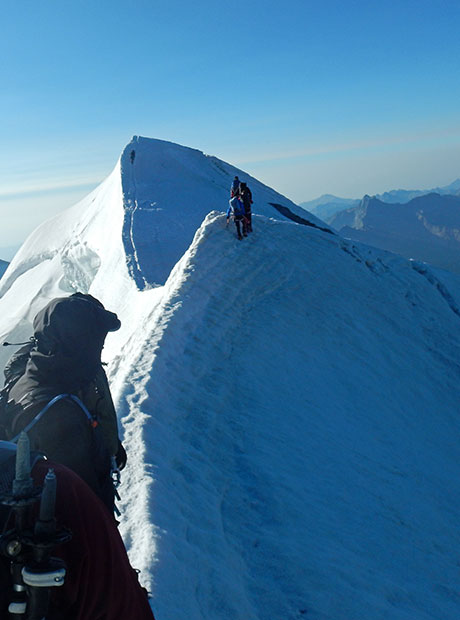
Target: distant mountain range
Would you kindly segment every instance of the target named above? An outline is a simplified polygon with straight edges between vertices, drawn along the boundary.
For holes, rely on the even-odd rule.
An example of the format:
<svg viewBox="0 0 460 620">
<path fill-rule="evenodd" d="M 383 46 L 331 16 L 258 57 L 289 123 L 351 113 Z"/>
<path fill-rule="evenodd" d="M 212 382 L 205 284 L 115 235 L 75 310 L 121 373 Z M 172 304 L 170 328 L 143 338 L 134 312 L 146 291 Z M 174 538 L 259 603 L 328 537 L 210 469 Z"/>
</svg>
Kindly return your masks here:
<svg viewBox="0 0 460 620">
<path fill-rule="evenodd" d="M 460 195 L 441 195 L 436 192 L 414 198 L 406 203 L 387 203 L 376 197 L 365 196 L 358 206 L 335 214 L 329 221 L 330 225 L 340 232 L 342 236 L 400 254 L 408 258 L 417 259 L 460 274 Z"/>
<path fill-rule="evenodd" d="M 301 207 L 309 211 L 326 222 L 332 224 L 330 220 L 336 213 L 359 206 L 361 199 L 350 199 L 338 197 L 330 194 L 325 194 L 317 198 L 307 202 L 300 203 Z M 383 202 L 395 204 L 404 204 L 417 197 L 428 194 L 435 193 L 442 195 L 448 194 L 457 195 L 460 191 L 460 178 L 445 187 L 439 187 L 426 190 L 405 190 L 401 189 L 388 191 L 375 197 Z"/>
<path fill-rule="evenodd" d="M 308 202 L 299 203 L 301 207 L 314 214 L 318 217 L 326 222 L 338 212 L 355 207 L 360 204 L 360 199 L 352 199 L 342 198 L 329 194 L 324 194 L 318 198 Z"/>
<path fill-rule="evenodd" d="M 122 328 L 107 335 L 103 355 L 129 462 L 120 489 L 123 500 L 122 535 L 158 618 L 180 620 L 458 620 L 459 494 L 455 492 L 460 473 L 460 444 L 458 440 L 460 276 L 434 272 L 424 266 L 321 230 L 325 225 L 267 186 L 232 165 L 194 149 L 163 141 L 136 137 L 126 146 L 111 175 L 82 201 L 39 226 L 17 252 L 0 283 L 0 341 L 23 342 L 32 335 L 35 314 L 52 299 L 78 291 L 95 296 L 121 319 Z M 226 209 L 233 176 L 247 180 L 254 195 L 253 234 L 241 241 L 221 210 Z M 0 346 L 0 371 L 13 351 Z M 110 567 L 97 566 L 102 584 Z M 374 212 L 368 207 L 363 222 Z M 77 615 L 92 620 L 96 614 Z"/>
<path fill-rule="evenodd" d="M 444 195 L 457 195 L 460 191 L 460 179 L 458 179 L 447 186 L 443 187 L 439 187 L 428 190 L 392 190 L 376 196 L 380 200 L 387 203 L 397 203 L 404 204 L 417 197 L 433 193 Z"/>
<path fill-rule="evenodd" d="M 0 277 L 2 277 L 7 268 L 9 264 L 8 262 L 0 259 Z"/>
</svg>

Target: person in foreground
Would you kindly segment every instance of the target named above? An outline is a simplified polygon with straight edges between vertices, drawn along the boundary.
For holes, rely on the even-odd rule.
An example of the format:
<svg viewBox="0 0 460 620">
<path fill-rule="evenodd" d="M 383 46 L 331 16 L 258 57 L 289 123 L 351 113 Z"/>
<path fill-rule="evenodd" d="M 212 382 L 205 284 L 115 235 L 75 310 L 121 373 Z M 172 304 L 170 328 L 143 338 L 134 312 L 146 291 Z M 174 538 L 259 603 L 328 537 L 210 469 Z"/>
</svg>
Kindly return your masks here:
<svg viewBox="0 0 460 620">
<path fill-rule="evenodd" d="M 103 504 L 86 484 L 71 470 L 60 464 L 49 461 L 39 453 L 31 453 L 32 470 L 30 474 L 18 473 L 16 456 L 29 442 L 24 432 L 17 447 L 10 442 L 0 441 L 0 466 L 2 474 L 0 481 L 1 523 L 0 550 L 0 617 L 57 620 L 155 620 L 145 592 L 139 584 L 136 573 L 130 565 L 125 548 L 113 519 Z M 46 480 L 39 509 L 38 502 L 22 507 L 28 497 L 33 497 Z M 50 539 L 50 530 L 57 543 L 52 545 L 51 558 L 43 557 L 44 540 Z M 53 480 L 52 518 L 43 498 L 46 494 L 49 504 L 49 483 Z M 56 576 L 51 587 L 44 587 L 51 568 Z M 25 537 L 17 536 L 18 513 L 22 531 L 28 533 Z M 15 544 L 10 543 L 22 539 L 23 552 L 17 552 Z M 41 543 L 38 549 L 28 542 L 31 538 L 30 532 L 34 532 L 32 539 Z M 8 549 L 18 554 L 9 558 Z M 15 570 L 19 564 L 22 571 Z"/>
<path fill-rule="evenodd" d="M 15 442 L 20 431 L 27 430 L 33 449 L 46 453 L 51 459 L 68 467 L 78 474 L 102 500 L 112 513 L 114 509 L 114 490 L 112 472 L 123 467 L 126 462 L 126 456 L 118 436 L 117 419 L 106 376 L 101 363 L 101 354 L 106 336 L 121 327 L 117 315 L 106 310 L 100 301 L 88 294 L 76 293 L 70 296 L 52 299 L 34 318 L 34 335 L 30 342 L 15 354 L 5 369 L 6 384 L 4 390 L 7 401 L 4 410 L 0 410 L 1 438 Z"/>
</svg>

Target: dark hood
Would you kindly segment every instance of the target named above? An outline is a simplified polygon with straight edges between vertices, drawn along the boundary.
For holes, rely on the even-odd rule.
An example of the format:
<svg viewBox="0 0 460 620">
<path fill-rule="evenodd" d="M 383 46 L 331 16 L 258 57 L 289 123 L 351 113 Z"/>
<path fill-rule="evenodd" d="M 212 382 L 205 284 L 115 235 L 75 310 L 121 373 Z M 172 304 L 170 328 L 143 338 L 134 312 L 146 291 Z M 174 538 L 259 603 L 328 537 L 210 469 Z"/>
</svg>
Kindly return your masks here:
<svg viewBox="0 0 460 620">
<path fill-rule="evenodd" d="M 77 293 L 69 297 L 57 298 L 48 303 L 36 316 L 33 323 L 36 344 L 31 352 L 25 375 L 21 380 L 30 390 L 50 387 L 52 392 L 74 392 L 94 377 L 101 362 L 101 354 L 107 332 L 118 330 L 121 324 L 116 314 L 106 310 L 98 300 L 90 295 Z"/>
</svg>

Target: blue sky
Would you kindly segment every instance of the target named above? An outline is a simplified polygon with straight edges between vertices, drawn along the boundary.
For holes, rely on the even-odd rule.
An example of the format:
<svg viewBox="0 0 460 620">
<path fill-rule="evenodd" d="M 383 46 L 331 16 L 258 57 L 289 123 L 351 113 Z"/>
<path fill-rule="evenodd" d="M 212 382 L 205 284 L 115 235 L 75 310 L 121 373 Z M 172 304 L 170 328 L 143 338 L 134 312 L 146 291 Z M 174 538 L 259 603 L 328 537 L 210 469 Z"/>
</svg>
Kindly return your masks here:
<svg viewBox="0 0 460 620">
<path fill-rule="evenodd" d="M 134 134 L 165 139 L 197 148 L 235 164 L 299 203 L 327 192 L 354 198 L 395 188 L 421 188 L 447 184 L 460 176 L 460 38 L 458 34 L 460 7 L 458 0 L 401 0 L 397 2 L 335 0 L 237 1 L 117 0 L 59 0 L 3 0 L 0 7 L 0 204 L 3 223 L 0 246 L 16 245 L 43 219 L 76 202 L 110 172 L 124 146 Z"/>
</svg>

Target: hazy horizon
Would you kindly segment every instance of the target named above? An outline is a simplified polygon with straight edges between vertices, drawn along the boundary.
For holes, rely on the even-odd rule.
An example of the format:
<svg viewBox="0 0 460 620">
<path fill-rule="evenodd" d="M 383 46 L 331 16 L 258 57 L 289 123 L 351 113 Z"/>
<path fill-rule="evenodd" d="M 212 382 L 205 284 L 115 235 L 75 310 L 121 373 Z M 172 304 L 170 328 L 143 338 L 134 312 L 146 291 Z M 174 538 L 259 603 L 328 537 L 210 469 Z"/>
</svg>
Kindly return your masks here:
<svg viewBox="0 0 460 620">
<path fill-rule="evenodd" d="M 446 185 L 460 176 L 460 84 L 454 79 L 460 60 L 460 42 L 457 31 L 460 4 L 446 0 L 441 5 L 425 0 L 402 0 L 393 7 L 363 0 L 345 4 L 340 0 L 325 0 L 321 4 L 303 0 L 291 0 L 281 5 L 269 5 L 264 1 L 231 0 L 217 9 L 212 0 L 198 0 L 192 5 L 176 0 L 164 4 L 141 0 L 130 6 L 123 0 L 70 4 L 26 2 L 7 4 L 0 27 L 0 50 L 5 61 L 0 69 L 2 92 L 0 103 L 2 147 L 0 154 L 0 208 L 6 225 L 0 235 L 0 247 L 20 243 L 41 221 L 78 201 L 111 172 L 121 152 L 133 135 L 157 138 L 196 148 L 235 165 L 299 204 L 327 193 L 351 199 L 394 189 L 422 189 Z"/>
<path fill-rule="evenodd" d="M 7 230 L 0 234 L 0 259 L 10 261 L 17 250 L 38 225 L 62 211 L 75 205 L 92 191 L 111 173 L 122 150 L 123 145 L 112 159 L 110 166 L 108 161 L 106 170 L 97 181 L 94 174 L 88 173 L 86 178 L 71 181 L 68 186 L 47 186 L 32 185 L 26 186 L 22 192 L 10 193 L 0 191 L 0 207 L 3 213 L 9 213 L 8 220 L 9 225 Z M 408 184 L 396 186 L 383 185 L 379 184 L 378 189 L 366 187 L 360 194 L 355 194 L 334 184 L 325 191 L 313 195 L 305 190 L 305 196 L 295 200 L 289 191 L 283 191 L 268 179 L 257 173 L 257 164 L 246 166 L 245 170 L 270 187 L 285 195 L 297 204 L 303 203 L 318 198 L 324 194 L 330 194 L 342 198 L 361 199 L 365 194 L 372 195 L 381 194 L 387 191 L 402 189 L 407 190 L 425 190 L 448 185 L 460 177 L 460 174 L 449 176 L 445 174 L 439 175 L 431 181 L 431 177 L 425 175 L 423 184 L 417 186 Z M 222 205 L 222 210 L 226 210 L 227 205 Z M 238 165 L 233 161 L 227 161 L 233 165 Z M 188 147 L 197 148 L 193 145 L 183 145 Z"/>
</svg>

